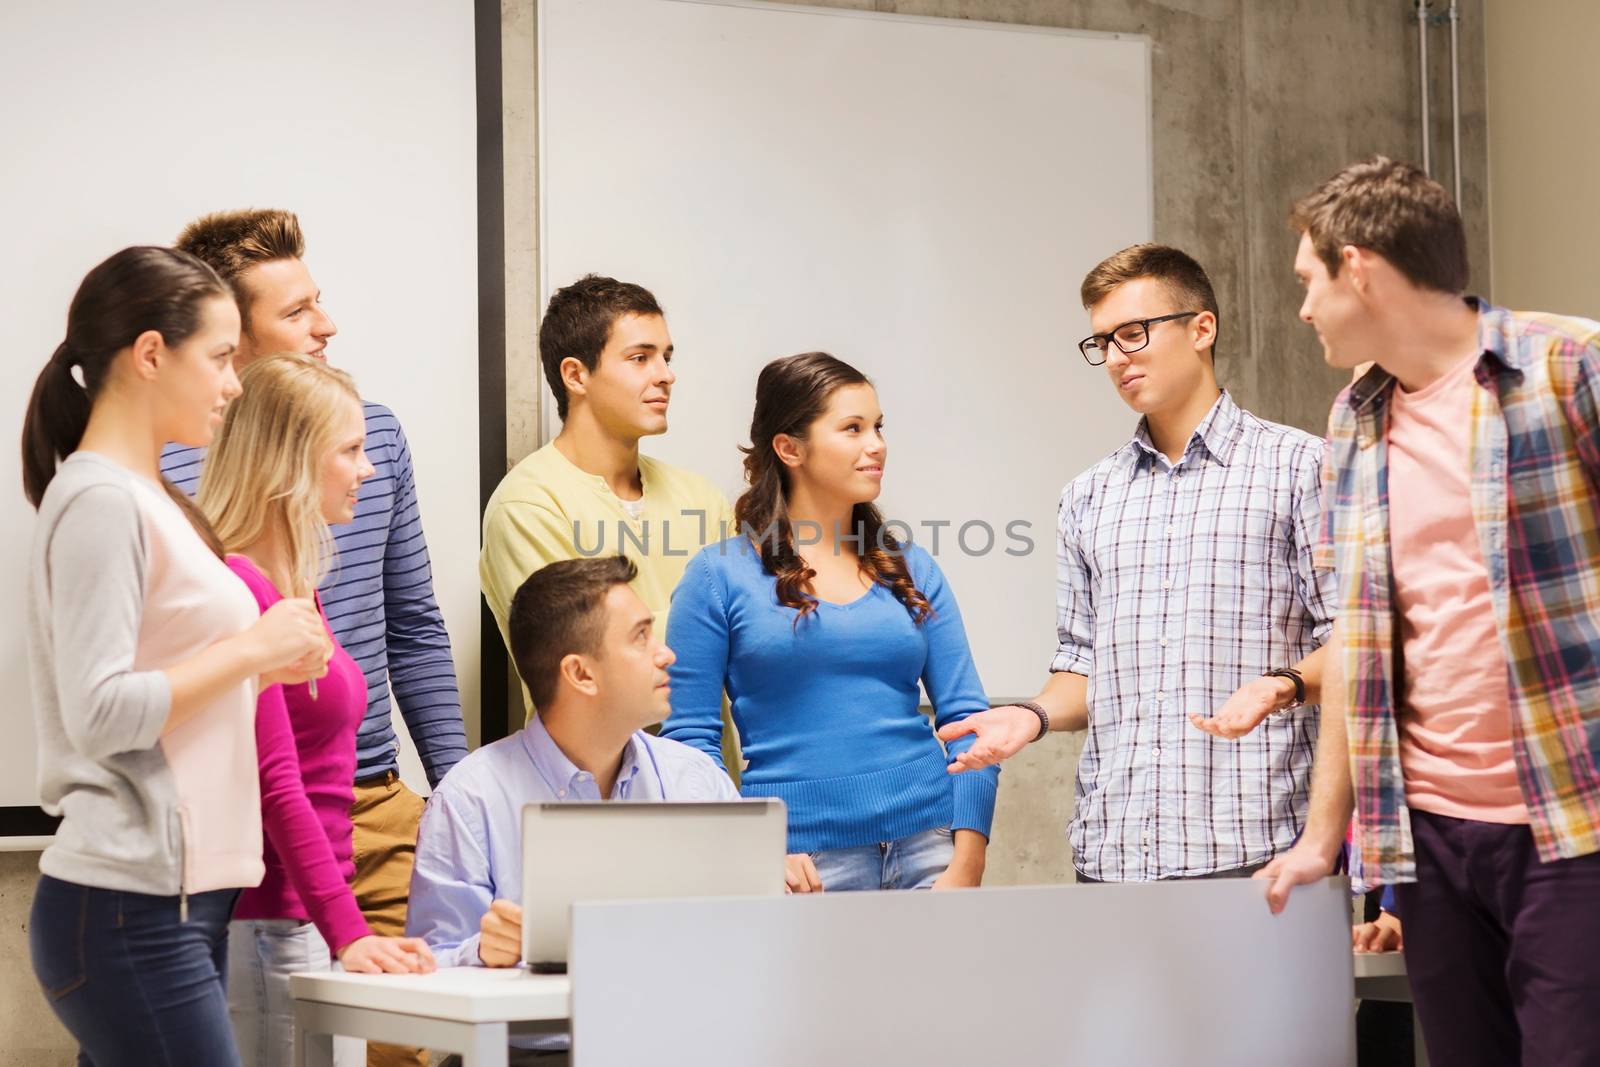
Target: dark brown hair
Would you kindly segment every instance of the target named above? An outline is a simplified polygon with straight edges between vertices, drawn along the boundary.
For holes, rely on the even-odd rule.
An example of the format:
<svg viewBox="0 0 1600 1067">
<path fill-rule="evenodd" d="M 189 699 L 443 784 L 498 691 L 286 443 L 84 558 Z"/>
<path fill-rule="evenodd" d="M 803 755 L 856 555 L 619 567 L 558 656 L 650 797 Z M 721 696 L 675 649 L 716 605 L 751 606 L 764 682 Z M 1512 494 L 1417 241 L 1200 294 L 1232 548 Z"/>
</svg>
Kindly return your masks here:
<svg viewBox="0 0 1600 1067">
<path fill-rule="evenodd" d="M 1309 236 L 1313 248 L 1332 278 L 1339 274 L 1343 246 L 1356 246 L 1381 255 L 1416 287 L 1454 294 L 1465 291 L 1470 273 L 1465 232 L 1458 209 L 1445 188 L 1417 167 L 1379 155 L 1343 168 L 1293 205 L 1289 221 L 1295 231 Z"/>
<path fill-rule="evenodd" d="M 577 358 L 590 373 L 595 370 L 615 322 L 626 314 L 665 316 L 654 295 L 641 286 L 598 275 L 590 274 L 559 290 L 551 298 L 539 331 L 540 357 L 548 386 L 557 403 L 558 415 L 564 421 L 568 408 L 568 394 L 560 372 L 561 363 L 568 358 Z"/>
<path fill-rule="evenodd" d="M 614 586 L 630 584 L 638 574 L 634 563 L 622 556 L 561 560 L 535 571 L 517 590 L 507 619 L 511 655 L 537 709 L 547 707 L 556 693 L 562 660 L 569 654 L 594 655 L 600 653 L 605 629 L 604 600 Z"/>
<path fill-rule="evenodd" d="M 77 449 L 115 357 L 145 332 L 156 331 L 170 348 L 185 342 L 200 326 L 202 306 L 207 299 L 232 296 L 226 286 L 206 264 L 186 253 L 166 248 L 143 246 L 123 249 L 92 269 L 79 285 L 69 308 L 66 335 L 37 378 L 26 413 L 21 442 L 24 491 L 36 509 L 56 473 L 59 462 Z M 220 558 L 222 547 L 190 498 L 163 478 L 165 489 Z"/>
<path fill-rule="evenodd" d="M 278 260 L 303 258 L 305 245 L 302 231 L 296 214 L 280 209 L 245 209 L 207 214 L 188 224 L 177 239 L 175 247 L 204 261 L 232 288 L 240 309 L 243 328 L 249 330 L 249 311 L 252 297 L 242 280 L 243 273 L 259 264 Z"/>
<path fill-rule="evenodd" d="M 743 446 L 745 477 L 749 487 L 739 498 L 734 509 L 741 530 L 758 537 L 764 573 L 776 576 L 778 602 L 799 612 L 795 621 L 816 610 L 817 603 L 808 586 L 817 573 L 807 566 L 797 550 L 787 505 L 790 488 L 788 471 L 773 448 L 774 438 L 781 434 L 804 440 L 813 422 L 823 415 L 834 392 L 845 386 L 871 383 L 860 371 L 824 352 L 811 352 L 774 360 L 764 367 L 758 378 L 750 446 Z M 931 605 L 915 585 L 909 573 L 900 543 L 885 529 L 882 515 L 872 503 L 857 503 L 852 512 L 853 535 L 860 535 L 860 568 L 876 582 L 889 588 L 919 624 L 932 615 Z"/>
<path fill-rule="evenodd" d="M 1209 311 L 1218 321 L 1212 347 L 1212 359 L 1216 359 L 1216 340 L 1220 335 L 1220 310 L 1211 281 L 1202 266 L 1188 254 L 1174 247 L 1152 243 L 1141 243 L 1121 250 L 1101 261 L 1084 278 L 1080 291 L 1082 303 L 1086 310 L 1102 300 L 1118 287 L 1141 278 L 1151 278 L 1160 281 L 1177 306 L 1174 311 Z"/>
</svg>

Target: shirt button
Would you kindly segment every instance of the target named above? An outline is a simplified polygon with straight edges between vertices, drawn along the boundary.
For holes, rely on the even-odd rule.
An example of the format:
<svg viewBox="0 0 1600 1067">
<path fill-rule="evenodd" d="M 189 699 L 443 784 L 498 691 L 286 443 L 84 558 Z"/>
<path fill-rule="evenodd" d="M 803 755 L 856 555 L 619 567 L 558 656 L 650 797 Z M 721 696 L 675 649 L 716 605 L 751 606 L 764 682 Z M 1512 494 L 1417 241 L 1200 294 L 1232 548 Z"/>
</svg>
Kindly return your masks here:
<svg viewBox="0 0 1600 1067">
<path fill-rule="evenodd" d="M 558 791 L 558 798 L 565 798 L 567 794 L 567 791 L 563 789 Z"/>
<path fill-rule="evenodd" d="M 1161 756 L 1161 751 L 1160 747 L 1155 747 L 1153 750 L 1153 757 L 1158 758 Z"/>
<path fill-rule="evenodd" d="M 1168 579 L 1163 581 L 1162 586 L 1163 590 L 1170 590 L 1173 584 L 1172 580 Z"/>
<path fill-rule="evenodd" d="M 1155 696 L 1156 700 L 1159 702 L 1164 702 L 1166 699 L 1166 695 L 1164 691 L 1158 691 Z"/>
<path fill-rule="evenodd" d="M 1159 642 L 1162 647 L 1167 647 L 1170 643 L 1168 637 L 1162 636 Z"/>
<path fill-rule="evenodd" d="M 1166 528 L 1166 534 L 1170 536 L 1175 533 L 1175 525 L 1169 524 Z"/>
</svg>

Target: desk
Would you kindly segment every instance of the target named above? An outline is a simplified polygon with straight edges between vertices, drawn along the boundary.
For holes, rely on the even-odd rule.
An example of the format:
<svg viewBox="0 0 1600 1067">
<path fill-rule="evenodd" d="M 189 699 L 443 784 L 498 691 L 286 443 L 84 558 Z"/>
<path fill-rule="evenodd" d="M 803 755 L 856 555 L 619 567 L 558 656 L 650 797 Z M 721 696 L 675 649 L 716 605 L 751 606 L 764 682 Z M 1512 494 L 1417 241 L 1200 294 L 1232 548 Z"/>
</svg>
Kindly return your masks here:
<svg viewBox="0 0 1600 1067">
<path fill-rule="evenodd" d="M 296 1067 L 332 1067 L 334 1034 L 460 1053 L 466 1067 L 506 1067 L 509 1035 L 564 1030 L 570 1013 L 571 985 L 566 976 L 530 975 L 519 969 L 446 968 L 429 975 L 370 975 L 327 972 L 296 974 L 290 980 L 297 1028 Z"/>
<path fill-rule="evenodd" d="M 505 1067 L 509 1037 L 513 1034 L 564 1029 L 571 1012 L 572 984 L 566 976 L 533 976 L 518 969 L 450 968 L 431 975 L 403 976 L 346 974 L 323 972 L 292 976 L 291 993 L 296 1002 L 297 1067 L 332 1067 L 332 1035 L 337 1034 L 462 1053 L 466 1067 Z M 1410 1002 L 1410 994 L 1401 953 L 1353 955 L 1354 993 L 1357 998 Z M 1418 1032 L 1418 1064 L 1426 1064 Z"/>
</svg>

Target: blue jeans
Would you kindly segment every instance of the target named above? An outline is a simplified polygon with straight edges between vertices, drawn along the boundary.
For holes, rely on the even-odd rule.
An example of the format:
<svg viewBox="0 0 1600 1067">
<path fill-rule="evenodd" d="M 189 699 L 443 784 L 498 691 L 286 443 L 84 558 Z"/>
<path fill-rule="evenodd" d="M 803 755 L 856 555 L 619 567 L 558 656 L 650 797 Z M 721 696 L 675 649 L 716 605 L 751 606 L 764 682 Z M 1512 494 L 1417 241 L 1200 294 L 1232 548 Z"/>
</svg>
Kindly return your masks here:
<svg viewBox="0 0 1600 1067">
<path fill-rule="evenodd" d="M 233 920 L 229 928 L 227 989 L 230 1013 L 243 1067 L 290 1067 L 294 1062 L 294 1008 L 288 984 L 291 973 L 336 969 L 326 942 L 313 924 L 294 919 Z M 365 1040 L 335 1035 L 333 1039 L 335 1067 L 364 1067 L 367 1061 Z"/>
<path fill-rule="evenodd" d="M 41 876 L 33 902 L 29 934 L 33 969 L 51 1007 L 80 1045 L 79 1067 L 237 1067 L 239 1060 L 229 1020 L 225 985 L 228 923 L 238 892 L 232 889 L 189 895 L 187 922 L 179 923 L 179 899 L 89 887 Z"/>
<path fill-rule="evenodd" d="M 810 854 L 825 892 L 902 889 L 927 889 L 947 869 L 953 855 L 953 834 L 949 828 L 937 828 L 896 840 L 856 847 L 821 851 Z"/>
</svg>

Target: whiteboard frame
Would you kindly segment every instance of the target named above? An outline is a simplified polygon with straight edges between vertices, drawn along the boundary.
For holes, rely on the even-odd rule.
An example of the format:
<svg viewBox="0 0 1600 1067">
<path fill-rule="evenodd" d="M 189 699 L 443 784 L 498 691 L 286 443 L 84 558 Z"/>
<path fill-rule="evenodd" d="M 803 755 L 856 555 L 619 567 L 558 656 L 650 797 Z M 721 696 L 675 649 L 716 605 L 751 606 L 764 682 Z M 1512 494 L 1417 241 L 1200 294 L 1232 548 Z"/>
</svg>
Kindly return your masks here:
<svg viewBox="0 0 1600 1067">
<path fill-rule="evenodd" d="M 1154 189 L 1153 38 L 1149 35 L 930 16 L 750 0 L 654 0 L 661 3 L 738 8 L 774 13 L 805 14 L 854 19 L 889 20 L 991 32 L 1027 33 L 1140 43 L 1144 46 L 1144 98 L 1152 103 L 1146 112 L 1147 173 L 1148 233 L 1154 234 Z M 541 315 L 552 294 L 548 273 L 548 245 L 545 239 L 550 208 L 546 170 L 550 152 L 546 139 L 546 108 L 549 97 L 545 77 L 549 35 L 546 31 L 546 0 L 537 0 L 537 192 L 538 297 Z M 541 365 L 537 378 L 539 416 L 538 445 L 548 444 L 558 434 L 560 423 L 554 399 L 544 379 Z"/>
</svg>

